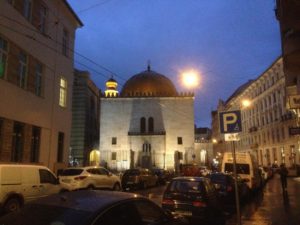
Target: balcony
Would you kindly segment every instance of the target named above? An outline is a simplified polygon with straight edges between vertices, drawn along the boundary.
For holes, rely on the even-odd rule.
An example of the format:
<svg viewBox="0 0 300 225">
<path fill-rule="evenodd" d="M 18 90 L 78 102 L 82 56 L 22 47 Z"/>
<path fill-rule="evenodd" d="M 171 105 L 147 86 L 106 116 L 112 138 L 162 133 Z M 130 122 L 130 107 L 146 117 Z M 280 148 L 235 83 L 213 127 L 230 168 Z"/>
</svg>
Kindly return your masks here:
<svg viewBox="0 0 300 225">
<path fill-rule="evenodd" d="M 165 135 L 166 133 L 165 131 L 161 131 L 147 132 L 130 132 L 129 130 L 128 135 L 129 136 L 146 136 L 161 135 Z"/>
<path fill-rule="evenodd" d="M 289 112 L 281 116 L 281 121 L 285 121 L 295 119 L 296 117 L 293 113 Z"/>
</svg>

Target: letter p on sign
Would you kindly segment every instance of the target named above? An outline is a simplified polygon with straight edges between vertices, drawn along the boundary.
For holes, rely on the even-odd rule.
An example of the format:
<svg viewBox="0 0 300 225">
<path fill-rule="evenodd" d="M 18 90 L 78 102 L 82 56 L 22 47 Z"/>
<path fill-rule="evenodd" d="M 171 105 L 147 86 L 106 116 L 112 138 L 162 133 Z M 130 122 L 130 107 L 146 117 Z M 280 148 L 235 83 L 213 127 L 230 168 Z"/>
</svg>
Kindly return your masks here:
<svg viewBox="0 0 300 225">
<path fill-rule="evenodd" d="M 219 114 L 220 125 L 220 129 L 221 133 L 237 133 L 242 131 L 241 120 L 241 114 L 239 110 L 235 111 L 221 112 Z"/>
</svg>

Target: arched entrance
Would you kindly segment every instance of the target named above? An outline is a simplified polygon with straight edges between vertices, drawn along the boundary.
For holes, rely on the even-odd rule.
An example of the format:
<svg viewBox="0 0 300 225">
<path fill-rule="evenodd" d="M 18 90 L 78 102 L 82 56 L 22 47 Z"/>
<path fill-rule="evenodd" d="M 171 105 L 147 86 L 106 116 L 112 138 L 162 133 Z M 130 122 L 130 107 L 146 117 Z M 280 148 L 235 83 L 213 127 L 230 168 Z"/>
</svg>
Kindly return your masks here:
<svg viewBox="0 0 300 225">
<path fill-rule="evenodd" d="M 100 151 L 98 150 L 93 150 L 90 152 L 89 159 L 89 164 L 93 166 L 99 165 L 100 163 Z"/>
</svg>

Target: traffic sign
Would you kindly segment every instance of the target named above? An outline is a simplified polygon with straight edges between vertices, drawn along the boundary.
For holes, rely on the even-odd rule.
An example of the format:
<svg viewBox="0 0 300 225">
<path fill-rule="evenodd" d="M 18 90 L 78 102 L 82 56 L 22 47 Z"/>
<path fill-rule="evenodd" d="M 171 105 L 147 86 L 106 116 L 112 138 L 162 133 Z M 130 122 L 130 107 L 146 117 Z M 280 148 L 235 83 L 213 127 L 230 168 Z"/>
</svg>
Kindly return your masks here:
<svg viewBox="0 0 300 225">
<path fill-rule="evenodd" d="M 232 133 L 237 133 L 242 131 L 241 118 L 241 114 L 240 110 L 235 110 L 237 111 L 233 111 L 221 112 L 219 114 L 220 128 L 220 132 L 225 134 Z"/>
<path fill-rule="evenodd" d="M 224 135 L 225 141 L 239 141 L 240 140 L 239 133 L 225 133 Z"/>
</svg>

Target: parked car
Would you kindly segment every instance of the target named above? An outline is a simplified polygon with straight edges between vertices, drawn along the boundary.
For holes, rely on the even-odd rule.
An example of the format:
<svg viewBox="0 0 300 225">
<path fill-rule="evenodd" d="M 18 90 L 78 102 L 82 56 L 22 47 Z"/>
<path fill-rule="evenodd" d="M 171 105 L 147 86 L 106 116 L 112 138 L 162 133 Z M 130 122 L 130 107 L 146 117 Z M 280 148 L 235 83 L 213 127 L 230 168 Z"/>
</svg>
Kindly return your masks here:
<svg viewBox="0 0 300 225">
<path fill-rule="evenodd" d="M 154 172 L 153 173 L 158 177 L 158 183 L 161 185 L 165 185 L 168 180 L 169 182 L 172 178 L 172 173 L 171 175 L 170 171 L 162 169 L 156 168 L 151 170 Z"/>
<path fill-rule="evenodd" d="M 59 178 L 61 184 L 64 189 L 70 191 L 81 189 L 104 189 L 121 190 L 121 182 L 119 177 L 113 174 L 105 168 L 101 167 L 95 167 L 74 167 L 63 170 Z"/>
<path fill-rule="evenodd" d="M 139 188 L 144 189 L 151 186 L 155 186 L 158 185 L 158 178 L 151 170 L 142 168 L 135 168 L 137 169 L 132 169 L 126 170 L 122 176 L 122 187 L 124 190 L 134 188 Z"/>
<path fill-rule="evenodd" d="M 202 177 L 178 177 L 173 179 L 168 185 L 163 195 L 162 206 L 166 211 L 170 211 L 174 215 L 178 215 L 185 216 L 192 223 L 202 224 L 202 222 L 210 224 L 219 224 L 217 225 L 225 224 L 225 218 L 223 212 L 222 206 L 218 199 L 217 192 L 213 185 L 208 178 Z"/>
<path fill-rule="evenodd" d="M 59 184 L 57 177 L 47 167 L 39 165 L 33 165 L 11 164 L 0 164 L 0 200 L 1 210 L 5 212 L 9 212 L 18 211 L 23 205 L 29 201 L 52 194 L 60 192 L 62 188 Z"/>
<path fill-rule="evenodd" d="M 163 225 L 182 225 L 186 224 L 182 218 L 177 218 L 165 212 L 156 204 L 150 200 L 137 194 L 121 192 L 117 192 L 94 190 L 82 190 L 74 192 L 66 192 L 46 197 L 30 203 L 25 206 L 21 211 L 13 214 L 10 214 L 0 218 L 0 225 L 44 225 L 48 224 L 67 225 L 144 225 L 148 224 Z"/>
<path fill-rule="evenodd" d="M 234 177 L 230 174 L 222 173 L 212 173 L 208 176 L 218 192 L 219 199 L 226 205 L 234 205 L 236 201 L 235 198 L 235 181 Z M 247 200 L 250 194 L 250 190 L 247 184 L 239 177 L 238 178 L 237 183 L 238 187 L 239 197 L 240 202 L 243 202 Z"/>
</svg>

